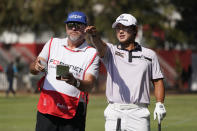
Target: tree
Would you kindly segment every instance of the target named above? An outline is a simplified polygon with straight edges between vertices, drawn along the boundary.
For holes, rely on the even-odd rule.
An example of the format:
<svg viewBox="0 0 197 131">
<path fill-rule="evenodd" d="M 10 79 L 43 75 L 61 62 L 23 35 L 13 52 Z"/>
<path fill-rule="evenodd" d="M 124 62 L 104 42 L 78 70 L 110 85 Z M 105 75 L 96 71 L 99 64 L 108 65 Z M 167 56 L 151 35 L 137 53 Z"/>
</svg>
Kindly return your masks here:
<svg viewBox="0 0 197 131">
<path fill-rule="evenodd" d="M 186 35 L 188 39 L 187 43 L 192 46 L 193 45 L 196 49 L 197 33 L 197 24 L 196 26 L 197 20 L 196 11 L 197 1 L 191 0 L 173 0 L 172 2 L 173 4 L 181 14 L 182 16 L 182 20 L 177 23 L 176 27 L 177 29 L 182 31 Z"/>
<path fill-rule="evenodd" d="M 176 0 L 172 1 L 168 0 L 112 0 L 108 1 L 104 0 L 42 0 L 0 0 L 0 21 L 1 27 L 0 32 L 5 30 L 9 30 L 13 32 L 19 33 L 27 31 L 32 31 L 39 35 L 39 33 L 47 30 L 55 32 L 53 33 L 57 36 L 65 31 L 65 26 L 63 22 L 66 18 L 68 13 L 72 11 L 82 11 L 87 14 L 89 23 L 96 26 L 99 32 L 103 37 L 108 38 L 108 42 L 116 43 L 117 41 L 114 36 L 114 30 L 111 28 L 112 24 L 119 15 L 123 13 L 130 13 L 136 17 L 139 25 L 142 25 L 144 30 L 143 34 L 145 42 L 149 46 L 154 48 L 159 47 L 163 48 L 166 40 L 172 45 L 176 45 L 173 43 L 186 43 L 188 42 L 195 43 L 196 35 L 196 24 L 195 26 L 196 17 L 194 21 L 190 15 L 194 14 L 194 8 L 197 2 L 194 1 L 190 2 L 189 1 L 185 2 L 182 0 Z M 181 13 L 183 19 L 174 27 L 170 26 L 171 21 L 170 17 L 175 10 Z"/>
</svg>

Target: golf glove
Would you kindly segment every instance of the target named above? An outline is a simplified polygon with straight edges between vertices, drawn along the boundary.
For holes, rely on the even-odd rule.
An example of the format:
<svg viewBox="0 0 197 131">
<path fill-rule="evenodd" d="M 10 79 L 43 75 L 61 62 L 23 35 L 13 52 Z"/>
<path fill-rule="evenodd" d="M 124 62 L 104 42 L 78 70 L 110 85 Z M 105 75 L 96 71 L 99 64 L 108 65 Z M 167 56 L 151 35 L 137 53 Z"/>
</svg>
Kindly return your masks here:
<svg viewBox="0 0 197 131">
<path fill-rule="evenodd" d="M 165 105 L 160 102 L 157 102 L 155 107 L 154 114 L 154 119 L 155 121 L 157 116 L 158 121 L 159 125 L 161 123 L 161 119 L 162 121 L 163 119 L 166 115 L 166 111 L 164 106 Z"/>
</svg>

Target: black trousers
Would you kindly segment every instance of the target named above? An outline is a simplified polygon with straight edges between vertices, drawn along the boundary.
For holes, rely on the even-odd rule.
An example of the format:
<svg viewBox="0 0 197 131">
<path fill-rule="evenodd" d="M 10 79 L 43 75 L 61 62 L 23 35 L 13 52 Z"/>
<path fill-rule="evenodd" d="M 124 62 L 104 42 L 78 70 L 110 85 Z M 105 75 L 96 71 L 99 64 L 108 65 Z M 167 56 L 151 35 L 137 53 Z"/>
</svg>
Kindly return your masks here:
<svg viewBox="0 0 197 131">
<path fill-rule="evenodd" d="M 14 78 L 8 78 L 9 86 L 9 87 L 6 92 L 7 97 L 10 91 L 15 95 L 15 92 L 13 88 L 13 84 Z"/>
<path fill-rule="evenodd" d="M 37 120 L 36 127 L 36 131 L 85 131 L 86 112 L 86 110 L 87 104 L 85 103 L 80 102 L 78 106 L 78 108 L 75 116 L 71 119 L 66 119 L 54 116 L 47 114 L 43 114 L 38 111 L 37 114 Z"/>
</svg>

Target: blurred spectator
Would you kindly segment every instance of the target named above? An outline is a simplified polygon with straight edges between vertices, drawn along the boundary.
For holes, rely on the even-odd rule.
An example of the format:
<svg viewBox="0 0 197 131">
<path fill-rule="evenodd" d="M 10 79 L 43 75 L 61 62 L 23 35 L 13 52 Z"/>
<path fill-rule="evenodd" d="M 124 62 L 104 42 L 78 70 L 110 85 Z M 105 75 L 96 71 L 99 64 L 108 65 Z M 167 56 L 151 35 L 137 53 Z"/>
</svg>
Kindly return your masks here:
<svg viewBox="0 0 197 131">
<path fill-rule="evenodd" d="M 192 76 L 192 68 L 191 63 L 188 68 L 188 80 L 189 92 L 191 90 Z"/>
<path fill-rule="evenodd" d="M 21 62 L 21 57 L 20 56 L 16 58 L 16 64 L 15 62 L 18 73 L 17 78 L 17 88 L 20 89 L 25 86 L 22 85 L 24 85 L 23 82 L 23 78 L 25 66 L 24 63 Z"/>
<path fill-rule="evenodd" d="M 9 81 L 9 87 L 6 91 L 6 96 L 8 97 L 10 90 L 13 94 L 14 96 L 16 94 L 13 88 L 13 81 L 16 74 L 17 73 L 17 69 L 13 62 L 10 62 L 6 68 L 5 72 L 6 72 L 8 83 Z"/>
<path fill-rule="evenodd" d="M 182 91 L 190 91 L 191 81 L 192 70 L 191 65 L 189 65 L 187 70 L 183 68 L 182 69 L 180 81 L 179 89 Z"/>
<path fill-rule="evenodd" d="M 0 64 L 0 72 L 3 72 L 3 68 Z"/>
</svg>

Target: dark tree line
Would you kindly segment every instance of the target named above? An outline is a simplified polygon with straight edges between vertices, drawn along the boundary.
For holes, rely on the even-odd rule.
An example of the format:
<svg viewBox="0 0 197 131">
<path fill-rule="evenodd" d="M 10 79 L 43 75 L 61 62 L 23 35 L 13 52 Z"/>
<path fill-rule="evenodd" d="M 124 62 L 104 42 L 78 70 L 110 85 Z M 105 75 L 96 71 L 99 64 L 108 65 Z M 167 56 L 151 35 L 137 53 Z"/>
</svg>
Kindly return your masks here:
<svg viewBox="0 0 197 131">
<path fill-rule="evenodd" d="M 138 23 L 144 27 L 143 37 L 145 38 L 145 42 L 151 47 L 164 47 L 165 42 L 168 41 L 173 48 L 174 43 L 184 44 L 195 45 L 197 37 L 196 38 L 197 32 L 196 34 L 197 25 L 195 24 L 197 20 L 197 16 L 195 14 L 195 9 L 197 2 L 190 0 L 185 1 L 183 0 L 172 0 L 174 1 L 166 0 L 105 0 L 0 0 L 0 26 L 1 24 L 0 32 L 7 30 L 14 32 L 19 33 L 19 34 L 26 31 L 32 31 L 38 35 L 46 30 L 50 30 L 54 32 L 54 34 L 58 36 L 60 33 L 64 31 L 65 27 L 63 22 L 67 16 L 68 13 L 75 10 L 84 12 L 87 14 L 89 23 L 96 26 L 102 36 L 108 38 L 110 42 L 117 42 L 114 38 L 114 32 L 111 27 L 116 17 L 123 13 L 131 13 L 138 19 Z M 177 11 L 182 15 L 182 19 L 178 21 L 175 27 L 171 27 L 169 23 L 171 21 L 169 17 L 175 9 Z M 163 32 L 165 38 L 161 37 L 155 36 L 153 32 Z"/>
</svg>

